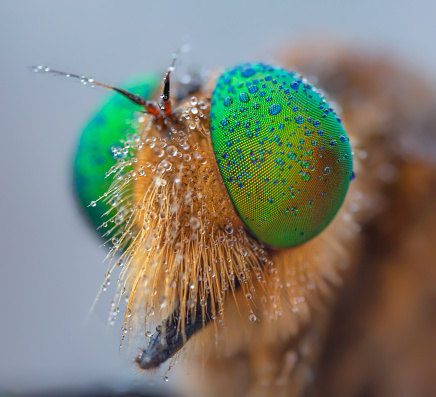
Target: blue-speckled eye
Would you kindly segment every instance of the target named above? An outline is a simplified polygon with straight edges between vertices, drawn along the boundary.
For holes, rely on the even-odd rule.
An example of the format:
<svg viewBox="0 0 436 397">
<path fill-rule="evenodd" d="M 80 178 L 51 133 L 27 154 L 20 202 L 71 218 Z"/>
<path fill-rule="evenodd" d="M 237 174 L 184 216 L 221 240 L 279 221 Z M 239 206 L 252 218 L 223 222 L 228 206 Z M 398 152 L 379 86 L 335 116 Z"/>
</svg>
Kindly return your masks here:
<svg viewBox="0 0 436 397">
<path fill-rule="evenodd" d="M 219 78 L 212 96 L 211 107 L 211 133 L 214 150 L 221 174 L 237 212 L 245 224 L 259 240 L 275 247 L 288 247 L 301 244 L 319 234 L 331 221 L 341 206 L 346 194 L 352 172 L 352 159 L 349 141 L 339 118 L 316 89 L 306 83 L 296 74 L 280 68 L 258 63 L 238 65 L 228 70 Z"/>
</svg>

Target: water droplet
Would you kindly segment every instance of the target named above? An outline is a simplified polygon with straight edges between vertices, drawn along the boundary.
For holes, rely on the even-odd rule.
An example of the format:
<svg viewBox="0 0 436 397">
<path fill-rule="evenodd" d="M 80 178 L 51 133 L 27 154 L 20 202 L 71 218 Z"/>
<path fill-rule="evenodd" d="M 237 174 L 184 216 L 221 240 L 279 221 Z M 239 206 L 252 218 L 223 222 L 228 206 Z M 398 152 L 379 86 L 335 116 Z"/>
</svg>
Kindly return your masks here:
<svg viewBox="0 0 436 397">
<path fill-rule="evenodd" d="M 328 167 L 328 166 L 324 168 L 324 174 L 326 174 L 326 175 L 330 173 L 331 170 L 330 167 Z"/>
<path fill-rule="evenodd" d="M 195 217 L 191 217 L 189 221 L 189 223 L 192 229 L 195 230 L 199 228 L 201 224 L 199 219 Z"/>
<path fill-rule="evenodd" d="M 311 177 L 310 173 L 308 172 L 303 172 L 302 171 L 301 176 L 304 181 L 309 181 Z"/>
<path fill-rule="evenodd" d="M 276 115 L 280 113 L 282 109 L 282 107 L 279 103 L 275 103 L 271 105 L 268 110 L 271 116 Z"/>
<path fill-rule="evenodd" d="M 230 225 L 225 225 L 224 229 L 227 234 L 232 234 L 233 232 L 233 227 Z"/>
<path fill-rule="evenodd" d="M 174 182 L 176 185 L 180 185 L 180 184 L 182 181 L 181 176 L 178 174 L 174 176 Z"/>
<path fill-rule="evenodd" d="M 225 98 L 223 104 L 225 104 L 223 105 L 227 107 L 230 106 L 233 102 L 233 101 L 232 97 L 229 96 Z"/>
<path fill-rule="evenodd" d="M 296 158 L 296 154 L 293 152 L 289 152 L 287 155 L 287 156 L 290 160 L 294 160 Z"/>
<path fill-rule="evenodd" d="M 163 169 L 167 171 L 171 170 L 172 166 L 172 163 L 166 160 L 163 160 L 160 165 L 161 165 Z"/>
<path fill-rule="evenodd" d="M 247 67 L 241 70 L 241 76 L 246 78 L 249 77 L 250 77 L 255 74 L 255 69 L 251 67 Z"/>
<path fill-rule="evenodd" d="M 176 156 L 178 151 L 176 147 L 172 145 L 166 148 L 166 152 L 168 155 L 168 156 L 172 157 Z"/>
<path fill-rule="evenodd" d="M 241 92 L 239 95 L 239 97 L 240 101 L 245 103 L 249 102 L 250 98 L 248 94 L 244 92 Z"/>
<path fill-rule="evenodd" d="M 145 141 L 145 144 L 151 148 L 154 148 L 155 146 L 155 141 L 153 139 L 149 138 L 148 137 Z"/>
<path fill-rule="evenodd" d="M 154 150 L 154 154 L 158 157 L 160 158 L 161 157 L 164 155 L 164 151 L 163 149 L 159 147 L 155 147 Z"/>
<path fill-rule="evenodd" d="M 300 124 L 304 123 L 304 117 L 300 115 L 296 115 L 294 121 L 295 119 L 296 124 Z"/>
</svg>

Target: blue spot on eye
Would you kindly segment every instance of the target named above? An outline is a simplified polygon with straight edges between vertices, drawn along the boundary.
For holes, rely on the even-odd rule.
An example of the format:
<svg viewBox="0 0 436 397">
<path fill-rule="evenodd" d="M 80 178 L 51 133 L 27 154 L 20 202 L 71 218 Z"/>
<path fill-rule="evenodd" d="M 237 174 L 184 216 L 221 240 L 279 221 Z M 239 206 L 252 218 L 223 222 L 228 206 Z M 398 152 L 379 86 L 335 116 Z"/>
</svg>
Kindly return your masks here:
<svg viewBox="0 0 436 397">
<path fill-rule="evenodd" d="M 249 96 L 247 93 L 243 92 L 242 91 L 239 95 L 239 97 L 240 101 L 245 103 L 249 102 L 250 97 Z"/>
<path fill-rule="evenodd" d="M 258 91 L 258 87 L 254 85 L 251 85 L 248 90 L 249 90 L 250 93 L 256 93 Z"/>
<path fill-rule="evenodd" d="M 291 88 L 295 90 L 296 90 L 300 87 L 299 86 L 298 82 L 292 82 L 291 84 Z"/>
<path fill-rule="evenodd" d="M 255 74 L 255 69 L 251 67 L 250 67 L 243 69 L 241 72 L 241 76 L 246 78 L 251 76 Z"/>
<path fill-rule="evenodd" d="M 271 116 L 276 115 L 280 113 L 282 109 L 282 107 L 279 103 L 275 103 L 270 106 L 268 111 Z"/>
<path fill-rule="evenodd" d="M 229 96 L 225 98 L 224 101 L 224 106 L 228 107 L 229 106 L 233 103 L 233 101 L 232 97 L 229 97 Z"/>
</svg>

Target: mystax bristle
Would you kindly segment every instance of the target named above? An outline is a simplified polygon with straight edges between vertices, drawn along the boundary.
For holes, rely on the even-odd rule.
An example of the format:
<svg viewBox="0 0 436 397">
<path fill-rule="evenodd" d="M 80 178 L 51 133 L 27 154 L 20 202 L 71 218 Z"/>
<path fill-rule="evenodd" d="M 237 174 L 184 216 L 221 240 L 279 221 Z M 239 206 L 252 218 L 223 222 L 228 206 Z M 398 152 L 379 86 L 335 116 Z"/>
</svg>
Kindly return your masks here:
<svg viewBox="0 0 436 397">
<path fill-rule="evenodd" d="M 130 154 L 113 169 L 115 179 L 107 198 L 118 209 L 113 221 L 125 223 L 124 231 L 113 239 L 114 251 L 122 252 L 121 259 L 123 266 L 120 276 L 120 288 L 128 298 L 125 322 L 125 329 L 141 330 L 148 321 L 149 316 L 158 311 L 163 318 L 170 316 L 176 307 L 181 308 L 178 326 L 183 334 L 187 312 L 196 317 L 203 314 L 196 312 L 197 304 L 219 321 L 224 319 L 226 296 L 231 295 L 236 288 L 241 288 L 247 296 L 246 304 L 250 305 L 257 289 L 266 289 L 263 264 L 269 262 L 268 253 L 260 243 L 248 233 L 235 211 L 218 170 L 211 145 L 208 127 L 209 106 L 205 100 L 194 99 L 183 104 L 178 111 L 180 121 L 164 131 L 153 124 L 151 116 L 143 116 L 137 134 L 128 141 Z"/>
</svg>

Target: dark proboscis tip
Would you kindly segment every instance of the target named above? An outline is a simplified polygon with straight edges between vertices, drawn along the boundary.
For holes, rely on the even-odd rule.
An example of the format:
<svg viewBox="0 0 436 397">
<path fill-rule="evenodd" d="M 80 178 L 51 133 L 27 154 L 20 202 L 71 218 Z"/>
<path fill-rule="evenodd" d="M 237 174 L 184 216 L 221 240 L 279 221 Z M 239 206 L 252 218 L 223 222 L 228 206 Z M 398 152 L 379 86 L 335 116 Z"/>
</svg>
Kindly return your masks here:
<svg viewBox="0 0 436 397">
<path fill-rule="evenodd" d="M 180 316 L 180 307 L 177 308 L 172 315 L 156 328 L 156 332 L 151 336 L 148 347 L 139 354 L 136 361 L 140 368 L 147 370 L 156 368 L 175 355 L 194 334 L 208 324 L 212 317 L 211 301 L 207 301 L 206 311 L 203 317 L 202 312 L 203 308 L 198 302 L 196 306 L 195 318 L 190 311 L 186 314 L 185 323 L 185 331 L 184 333 L 179 329 L 178 324 Z"/>
<path fill-rule="evenodd" d="M 185 331 L 183 335 L 178 325 L 181 311 L 180 306 L 176 308 L 170 317 L 163 321 L 162 325 L 157 327 L 155 332 L 150 338 L 149 344 L 147 348 L 142 350 L 135 360 L 139 367 L 146 370 L 156 369 L 167 360 L 175 355 L 194 334 L 206 326 L 212 320 L 214 311 L 218 312 L 218 306 L 216 302 L 214 310 L 212 310 L 212 304 L 209 296 L 205 306 L 200 305 L 201 300 L 198 299 L 195 310 L 195 317 L 191 311 L 187 312 L 185 319 Z M 235 279 L 234 290 L 238 290 L 240 286 L 239 280 Z"/>
</svg>

